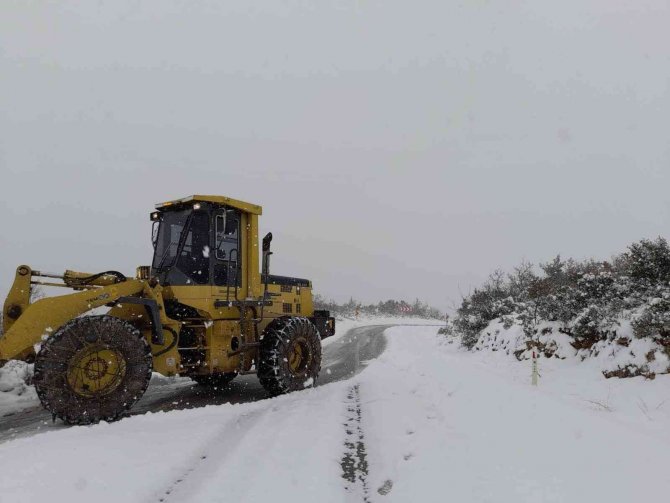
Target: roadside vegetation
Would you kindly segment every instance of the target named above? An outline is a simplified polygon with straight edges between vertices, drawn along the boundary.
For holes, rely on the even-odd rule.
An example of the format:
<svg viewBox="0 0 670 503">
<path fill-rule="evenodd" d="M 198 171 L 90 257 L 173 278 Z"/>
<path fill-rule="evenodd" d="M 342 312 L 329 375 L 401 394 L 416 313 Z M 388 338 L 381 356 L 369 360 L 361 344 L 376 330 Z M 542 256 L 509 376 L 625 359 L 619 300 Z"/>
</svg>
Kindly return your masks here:
<svg viewBox="0 0 670 503">
<path fill-rule="evenodd" d="M 590 356 L 598 356 L 606 348 L 613 349 L 612 355 L 624 347 L 633 355 L 627 362 L 619 357 L 615 366 L 606 370 L 604 375 L 625 377 L 639 375 L 652 377 L 657 373 L 668 373 L 670 352 L 670 247 L 665 239 L 660 237 L 655 240 L 644 240 L 631 244 L 627 250 L 608 261 L 563 259 L 560 255 L 536 268 L 531 263 L 522 263 L 510 273 L 495 271 L 484 284 L 465 297 L 450 325 L 451 332 L 460 336 L 464 346 L 470 349 L 506 349 L 522 359 L 533 348 L 545 356 L 570 357 L 572 351 L 583 359 Z"/>
</svg>

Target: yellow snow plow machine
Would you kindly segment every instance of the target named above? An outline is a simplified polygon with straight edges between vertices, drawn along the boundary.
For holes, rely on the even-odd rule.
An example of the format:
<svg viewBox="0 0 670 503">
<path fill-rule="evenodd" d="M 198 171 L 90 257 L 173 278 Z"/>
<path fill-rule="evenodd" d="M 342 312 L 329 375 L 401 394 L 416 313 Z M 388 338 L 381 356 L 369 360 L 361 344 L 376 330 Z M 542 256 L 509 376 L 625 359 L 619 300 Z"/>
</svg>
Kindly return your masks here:
<svg viewBox="0 0 670 503">
<path fill-rule="evenodd" d="M 151 214 L 154 254 L 151 266 L 138 266 L 134 279 L 114 270 L 91 274 L 67 270 L 62 274 L 43 273 L 23 264 L 17 268 L 15 280 L 3 307 L 3 334 L 0 338 L 0 366 L 12 358 L 35 363 L 33 383 L 43 406 L 55 416 L 72 425 L 118 420 L 139 400 L 148 386 L 152 371 L 168 376 L 189 376 L 201 385 L 223 387 L 238 375 L 255 373 L 269 394 L 278 395 L 311 386 L 317 379 L 321 364 L 321 339 L 334 334 L 335 322 L 328 311 L 313 310 L 311 281 L 270 274 L 271 233 L 258 242 L 258 221 L 262 207 L 221 196 L 192 196 L 159 204 Z M 31 301 L 31 291 L 35 284 L 73 289 L 74 293 Z M 106 314 L 86 315 L 89 311 L 108 306 Z"/>
</svg>

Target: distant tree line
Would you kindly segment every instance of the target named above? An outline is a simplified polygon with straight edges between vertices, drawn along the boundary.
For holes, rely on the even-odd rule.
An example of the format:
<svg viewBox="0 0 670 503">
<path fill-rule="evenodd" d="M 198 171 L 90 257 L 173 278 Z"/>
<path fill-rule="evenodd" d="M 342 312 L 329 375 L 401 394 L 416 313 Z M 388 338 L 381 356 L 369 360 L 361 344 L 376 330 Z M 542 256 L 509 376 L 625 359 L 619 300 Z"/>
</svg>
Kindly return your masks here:
<svg viewBox="0 0 670 503">
<path fill-rule="evenodd" d="M 635 337 L 651 337 L 670 353 L 670 247 L 664 237 L 654 240 L 644 240 L 631 244 L 626 251 L 607 261 L 562 259 L 559 255 L 549 262 L 539 265 L 539 271 L 531 263 L 523 263 L 507 274 L 501 271 L 493 272 L 485 283 L 463 299 L 452 322 L 453 330 L 462 336 L 463 345 L 472 348 L 483 331 L 492 320 L 499 320 L 510 326 L 515 323 L 520 324 L 528 337 L 536 335 L 540 323 L 544 321 L 560 322 L 560 331 L 571 336 L 575 348 L 586 348 L 616 332 L 622 320 L 630 320 Z"/>
<path fill-rule="evenodd" d="M 370 315 L 404 316 L 437 319 L 444 319 L 444 315 L 437 309 L 417 299 L 410 303 L 403 300 L 391 300 L 381 301 L 375 304 L 365 304 L 356 300 L 352 297 L 348 302 L 340 304 L 319 294 L 314 294 L 314 305 L 315 309 L 325 309 L 342 316 L 352 317 L 357 314 Z"/>
</svg>

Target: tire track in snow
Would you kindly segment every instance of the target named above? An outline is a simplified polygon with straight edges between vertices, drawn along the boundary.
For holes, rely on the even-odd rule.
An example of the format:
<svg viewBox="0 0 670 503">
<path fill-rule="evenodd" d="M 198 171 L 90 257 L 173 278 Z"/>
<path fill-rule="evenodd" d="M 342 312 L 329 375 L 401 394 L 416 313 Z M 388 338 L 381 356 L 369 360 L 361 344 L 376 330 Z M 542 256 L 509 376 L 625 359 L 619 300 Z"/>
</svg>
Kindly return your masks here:
<svg viewBox="0 0 670 503">
<path fill-rule="evenodd" d="M 342 472 L 342 477 L 345 481 L 345 489 L 357 499 L 361 498 L 364 503 L 370 503 L 369 487 L 368 482 L 368 468 L 367 453 L 365 443 L 365 437 L 362 426 L 362 414 L 359 383 L 351 387 L 347 397 L 347 419 L 344 424 L 346 436 L 344 445 L 345 449 L 341 462 Z"/>
<path fill-rule="evenodd" d="M 232 420 L 224 425 L 219 434 L 213 436 L 191 461 L 181 474 L 174 479 L 166 489 L 158 493 L 157 497 L 149 500 L 153 503 L 167 503 L 181 500 L 188 501 L 191 493 L 200 485 L 200 481 L 207 480 L 216 473 L 220 466 L 226 463 L 243 439 L 273 407 L 264 407 Z M 347 397 L 347 421 L 345 425 L 347 436 L 345 444 L 346 451 L 342 459 L 343 477 L 347 482 L 347 490 L 356 496 L 356 501 L 371 502 L 367 479 L 367 459 L 361 422 L 362 416 L 359 384 L 350 387 Z M 338 369 L 318 384 L 346 379 L 360 372 L 366 365 L 366 360 L 374 358 L 384 351 L 386 344 L 383 333 L 387 326 L 368 326 L 354 329 L 346 335 L 350 338 L 342 348 L 333 347 L 328 368 Z M 341 359 L 335 359 L 341 354 Z"/>
<path fill-rule="evenodd" d="M 192 457 L 191 461 L 181 474 L 163 490 L 159 491 L 156 497 L 150 499 L 149 501 L 163 503 L 171 501 L 187 501 L 189 492 L 188 486 L 198 485 L 197 481 L 207 477 L 217 469 L 221 464 L 225 463 L 229 456 L 235 452 L 236 447 L 246 435 L 261 419 L 270 409 L 265 408 L 244 414 L 224 424 L 218 434 L 209 439 L 197 455 Z"/>
</svg>

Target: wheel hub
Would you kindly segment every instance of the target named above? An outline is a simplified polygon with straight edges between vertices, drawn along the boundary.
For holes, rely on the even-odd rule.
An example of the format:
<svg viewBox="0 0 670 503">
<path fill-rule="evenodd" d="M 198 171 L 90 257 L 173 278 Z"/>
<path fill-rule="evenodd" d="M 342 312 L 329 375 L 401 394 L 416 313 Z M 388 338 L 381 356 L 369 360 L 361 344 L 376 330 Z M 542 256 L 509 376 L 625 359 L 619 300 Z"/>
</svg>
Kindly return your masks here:
<svg viewBox="0 0 670 503">
<path fill-rule="evenodd" d="M 76 352 L 71 358 L 68 364 L 67 381 L 72 390 L 78 394 L 88 398 L 104 396 L 114 391 L 124 378 L 126 371 L 126 363 L 122 354 L 116 350 L 96 344 L 90 344 Z"/>
<path fill-rule="evenodd" d="M 109 364 L 104 360 L 98 356 L 96 356 L 88 360 L 84 369 L 84 373 L 87 378 L 93 380 L 97 380 L 104 376 L 107 372 L 109 368 Z"/>
<path fill-rule="evenodd" d="M 305 372 L 309 366 L 311 359 L 311 353 L 308 342 L 305 338 L 301 337 L 294 340 L 290 346 L 288 362 L 290 372 L 294 375 L 299 375 Z"/>
</svg>

